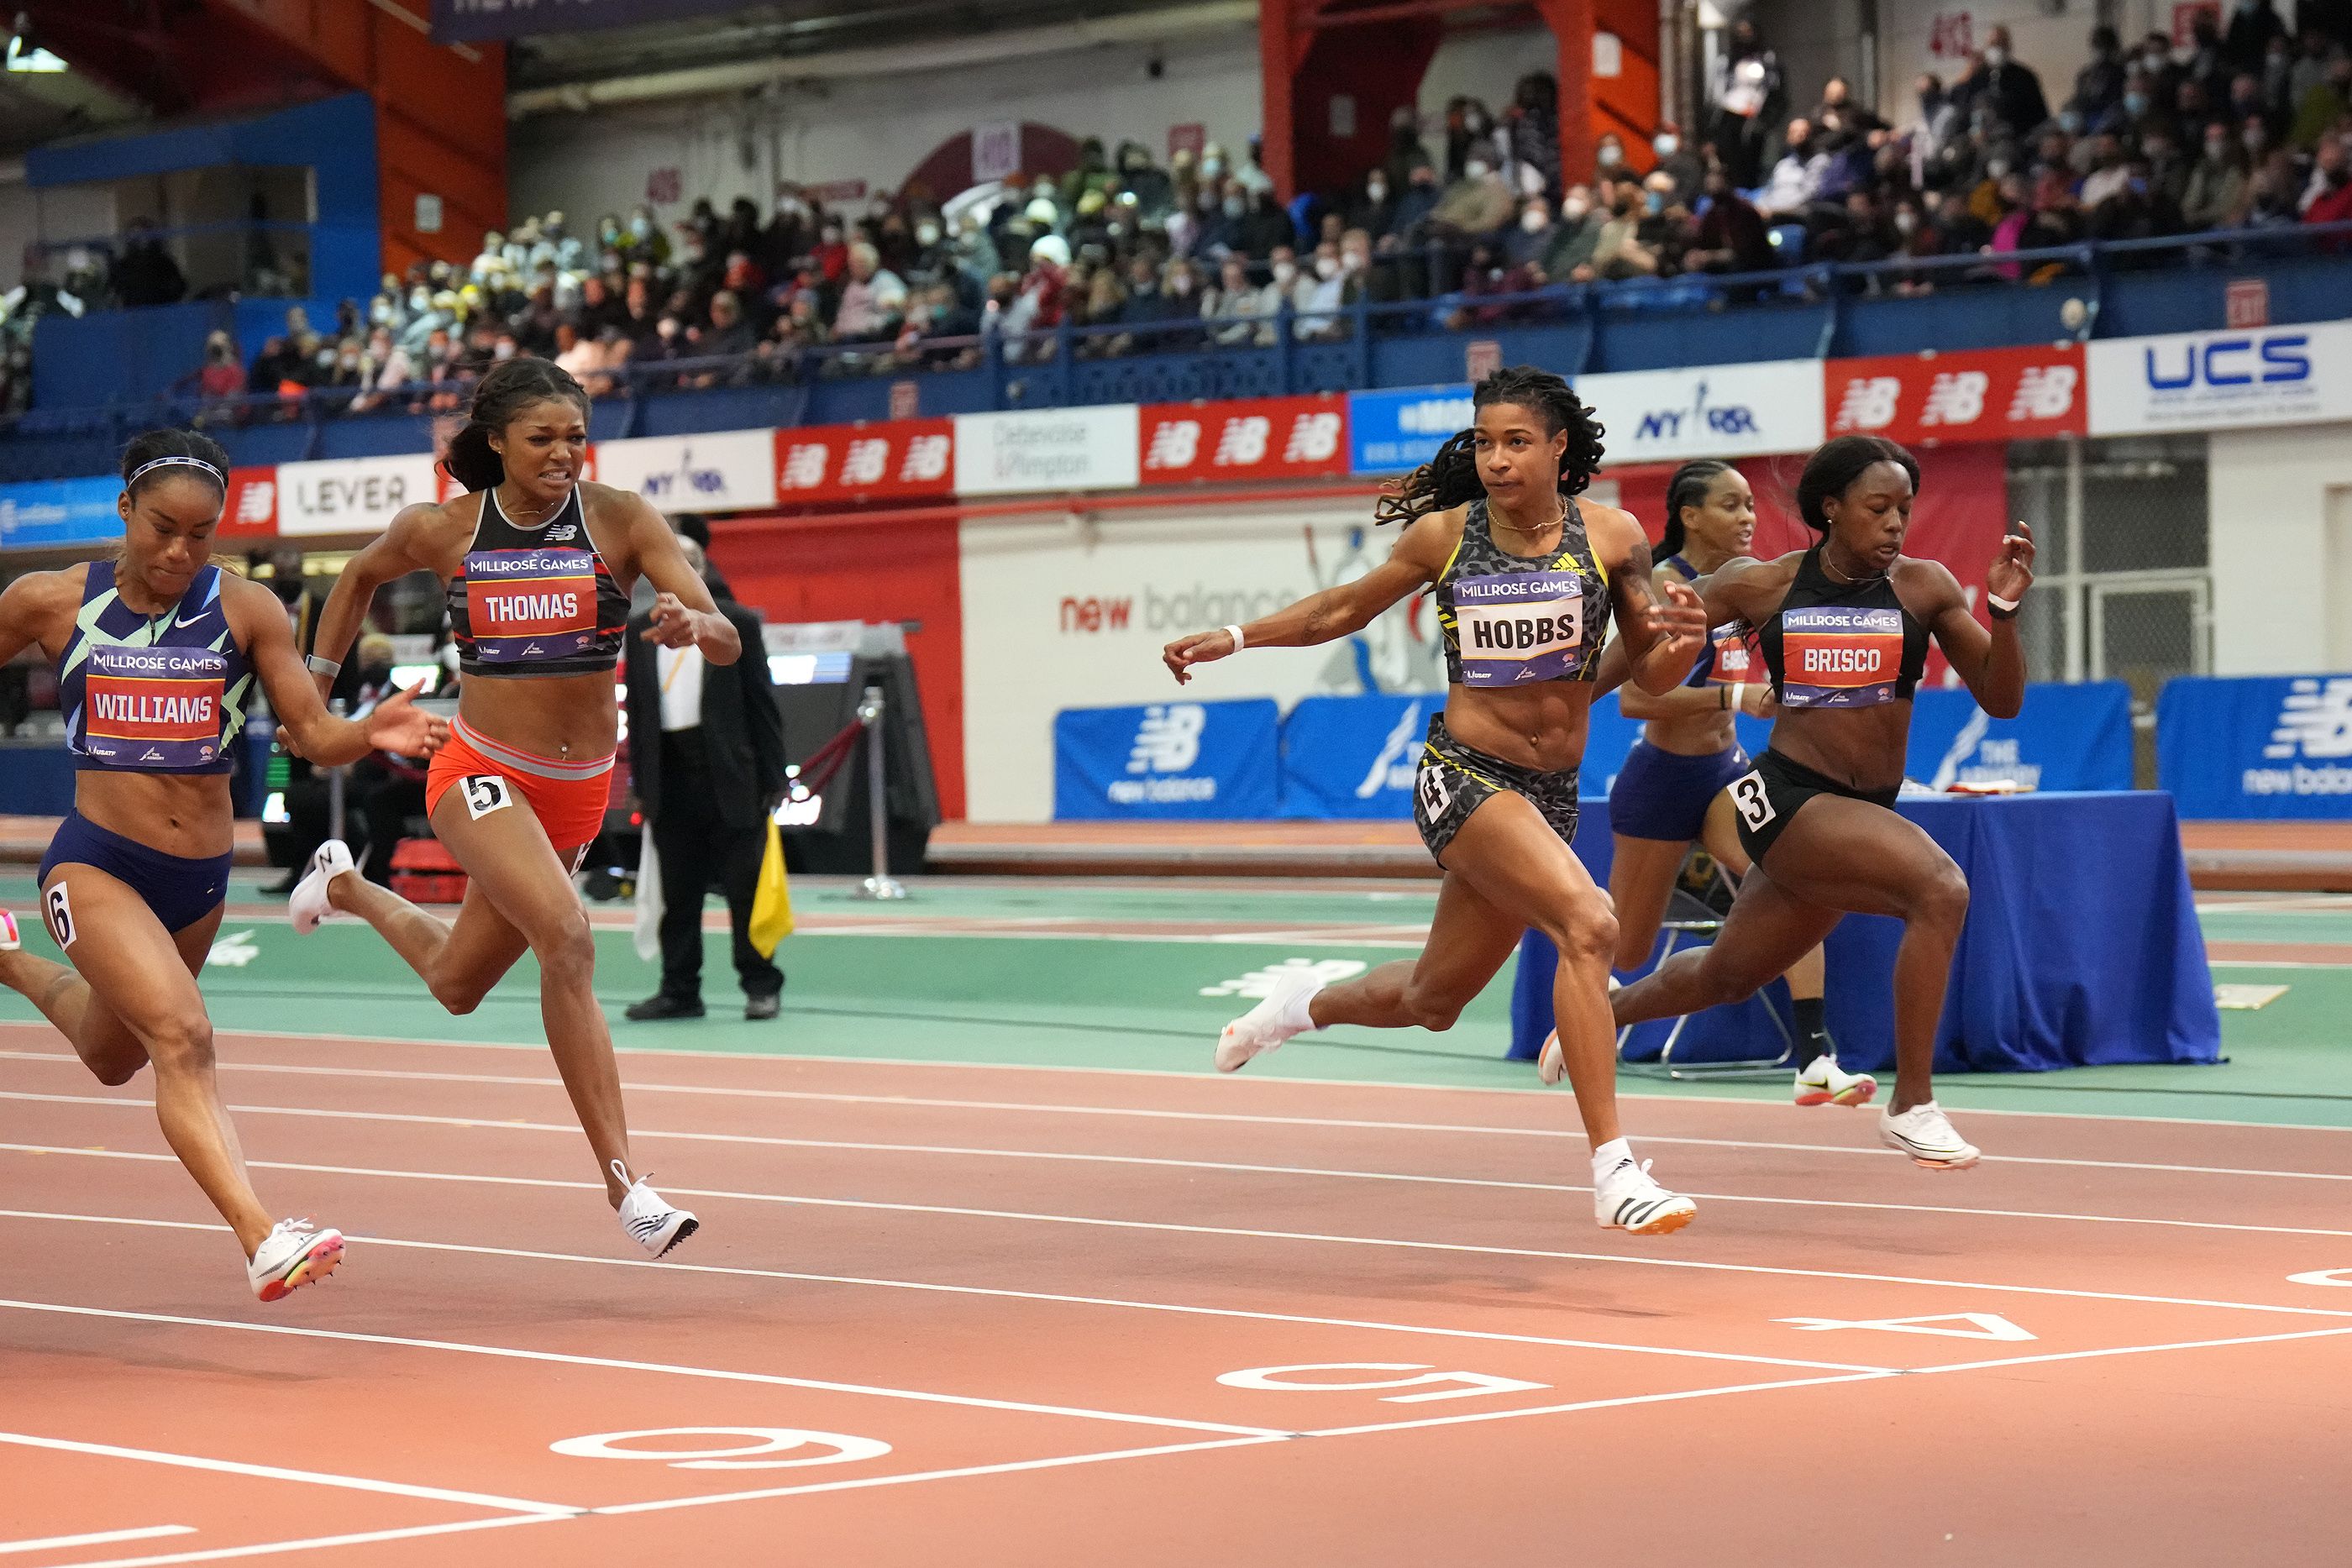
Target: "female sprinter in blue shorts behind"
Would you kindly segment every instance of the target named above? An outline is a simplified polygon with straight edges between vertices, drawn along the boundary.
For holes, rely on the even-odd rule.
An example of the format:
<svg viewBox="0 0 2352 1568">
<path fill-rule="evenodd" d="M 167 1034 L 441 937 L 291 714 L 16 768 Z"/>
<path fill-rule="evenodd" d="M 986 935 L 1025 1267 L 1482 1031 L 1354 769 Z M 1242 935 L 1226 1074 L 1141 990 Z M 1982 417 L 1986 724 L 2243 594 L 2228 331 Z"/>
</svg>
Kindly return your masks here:
<svg viewBox="0 0 2352 1568">
<path fill-rule="evenodd" d="M 1569 1075 L 1593 1152 L 1595 1217 L 1601 1226 L 1648 1235 L 1676 1231 L 1693 1218 L 1696 1205 L 1657 1185 L 1632 1155 L 1617 1125 L 1614 1048 L 1606 988 L 1617 923 L 1570 846 L 1593 680 L 1613 612 L 1636 681 L 1669 692 L 1683 679 L 1705 630 L 1696 596 L 1684 587 L 1655 588 L 1644 530 L 1627 512 L 1577 503 L 1601 458 L 1601 426 L 1560 377 L 1524 367 L 1490 375 L 1474 391 L 1475 426 L 1454 436 L 1381 507 L 1380 519 L 1407 524 L 1389 559 L 1367 575 L 1244 625 L 1179 638 L 1163 654 L 1177 680 L 1247 645 L 1309 646 L 1348 636 L 1412 593 L 1433 588 L 1445 645 L 1450 687 L 1444 713 L 1433 718 L 1415 787 L 1415 817 L 1425 842 L 1445 873 L 1424 953 L 1328 988 L 1295 976 L 1223 1033 L 1215 1060 L 1227 1071 L 1299 1033 L 1337 1024 L 1446 1029 L 1511 956 L 1528 927 L 1543 930 L 1561 951 L 1554 995 L 1560 1042 L 1540 1064 L 1546 1082 Z"/>
<path fill-rule="evenodd" d="M 1688 846 L 1700 841 L 1735 883 L 1748 872 L 1727 786 L 1750 769 L 1733 725 L 1738 714 L 1769 718 L 1777 711 L 1760 669 L 1750 666 L 1749 627 L 1736 621 L 1713 628 L 1686 684 L 1660 696 L 1629 682 L 1619 690 L 1622 712 L 1648 723 L 1610 789 L 1610 820 L 1615 842 L 1609 883 L 1619 923 L 1615 968 L 1633 970 L 1648 961 Z M 1669 481 L 1658 571 L 1688 584 L 1749 553 L 1757 516 L 1748 479 L 1728 463 L 1705 458 L 1682 465 Z M 1797 1104 L 1866 1105 L 1878 1088 L 1874 1078 L 1840 1070 L 1823 1020 L 1823 959 L 1817 945 L 1787 972 L 1797 1028 L 1795 1098 Z"/>
<path fill-rule="evenodd" d="M 0 664 L 35 642 L 57 664 L 60 704 L 77 770 L 75 799 L 38 871 L 44 921 L 71 968 L 21 950 L 14 917 L 0 913 L 0 981 L 35 1002 L 102 1083 L 119 1086 L 152 1062 L 158 1122 L 173 1151 L 234 1232 L 247 1259 L 249 1286 L 267 1302 L 331 1273 L 342 1258 L 343 1237 L 299 1219 L 273 1222 L 254 1191 L 215 1082 L 212 1031 L 196 982 L 221 920 L 233 844 L 230 758 L 257 681 L 290 747 L 320 765 L 348 763 L 378 749 L 421 755 L 446 731 L 399 693 L 356 723 L 331 716 L 307 675 L 283 607 L 270 591 L 210 564 L 211 542 L 224 507 L 228 460 L 216 443 L 196 434 L 167 428 L 141 435 L 126 448 L 119 507 L 126 533 L 115 557 L 18 578 L 0 597 Z"/>
</svg>

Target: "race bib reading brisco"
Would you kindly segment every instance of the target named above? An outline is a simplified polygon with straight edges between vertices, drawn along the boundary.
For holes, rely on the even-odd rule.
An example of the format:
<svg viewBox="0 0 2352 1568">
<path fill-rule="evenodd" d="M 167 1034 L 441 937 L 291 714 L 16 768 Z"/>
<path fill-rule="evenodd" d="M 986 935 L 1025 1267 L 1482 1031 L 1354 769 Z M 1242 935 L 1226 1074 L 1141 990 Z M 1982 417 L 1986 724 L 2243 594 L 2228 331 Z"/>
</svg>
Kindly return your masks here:
<svg viewBox="0 0 2352 1568">
<path fill-rule="evenodd" d="M 1583 657 L 1582 579 L 1571 570 L 1462 578 L 1454 586 L 1457 633 L 1465 685 L 1488 687 L 1565 678 L 1577 674 Z"/>
<path fill-rule="evenodd" d="M 1821 606 L 1783 612 L 1780 618 L 1784 675 L 1781 705 L 1790 708 L 1859 707 L 1894 701 L 1905 641 L 1900 610 L 1889 607 Z"/>
<path fill-rule="evenodd" d="M 568 656 L 587 648 L 597 635 L 597 597 L 593 559 L 587 551 L 572 549 L 477 551 L 467 555 L 465 567 L 467 612 L 477 659 L 492 663 Z"/>
<path fill-rule="evenodd" d="M 200 768 L 214 762 L 219 755 L 223 727 L 222 708 L 227 661 L 223 653 L 207 649 L 134 647 L 103 644 L 89 649 L 84 696 L 83 751 L 111 767 L 163 770 Z"/>
</svg>

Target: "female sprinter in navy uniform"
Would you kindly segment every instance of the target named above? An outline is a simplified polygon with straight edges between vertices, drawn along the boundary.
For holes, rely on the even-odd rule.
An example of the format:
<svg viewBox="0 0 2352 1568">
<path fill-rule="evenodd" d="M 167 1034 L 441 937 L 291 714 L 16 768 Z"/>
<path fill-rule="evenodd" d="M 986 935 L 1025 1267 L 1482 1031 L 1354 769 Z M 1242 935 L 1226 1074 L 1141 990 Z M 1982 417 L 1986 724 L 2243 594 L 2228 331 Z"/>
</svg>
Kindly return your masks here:
<svg viewBox="0 0 2352 1568">
<path fill-rule="evenodd" d="M 1769 560 L 1729 562 L 1701 584 L 1710 622 L 1742 620 L 1755 625 L 1780 713 L 1765 756 L 1730 787 L 1743 844 L 1753 862 L 1717 941 L 1677 956 L 1613 998 L 1619 1025 L 1739 1001 L 1820 943 L 1844 912 L 1891 915 L 1905 922 L 1894 973 L 1897 1080 L 1892 1104 L 1881 1112 L 1881 1140 L 1928 1169 L 1965 1169 L 1979 1158 L 1932 1100 L 1934 1040 L 1969 893 L 1958 867 L 1924 831 L 1892 810 L 1903 780 L 1912 701 L 1931 635 L 1981 707 L 1993 717 L 2012 717 L 2021 706 L 2025 674 L 2014 615 L 2032 580 L 2033 543 L 2021 523 L 1986 573 L 1992 629 L 1975 621 L 1957 580 L 1943 564 L 1901 554 L 1920 474 L 1914 458 L 1885 438 L 1856 436 L 1832 441 L 1811 458 L 1798 486 L 1800 517 L 1822 536 L 1811 549 Z"/>
<path fill-rule="evenodd" d="M 142 434 L 127 447 L 119 507 L 126 535 L 114 558 L 17 578 L 0 597 L 0 663 L 35 642 L 57 663 L 59 697 L 77 771 L 75 802 L 38 869 L 43 919 L 71 968 L 22 951 L 14 917 L 0 914 L 0 981 L 36 1003 L 100 1082 L 120 1086 L 152 1061 L 158 1121 L 173 1151 L 234 1232 L 247 1257 L 249 1285 L 267 1302 L 333 1272 L 344 1251 L 341 1235 L 299 1219 L 273 1221 L 255 1193 L 215 1083 L 212 1031 L 196 982 L 220 922 L 232 855 L 231 754 L 257 681 L 291 747 L 319 764 L 350 763 L 375 749 L 422 753 L 444 729 L 399 693 L 356 723 L 331 716 L 306 675 L 284 609 L 272 592 L 210 564 L 211 541 L 225 505 L 228 458 L 208 437 L 168 428 Z"/>
<path fill-rule="evenodd" d="M 1413 592 L 1434 586 L 1450 678 L 1446 707 L 1432 722 L 1415 787 L 1415 817 L 1425 842 L 1445 873 L 1427 947 L 1418 960 L 1388 964 L 1358 979 L 1326 988 L 1296 975 L 1223 1033 L 1215 1061 L 1228 1071 L 1303 1031 L 1339 1024 L 1445 1030 L 1511 956 L 1527 928 L 1541 929 L 1561 951 L 1554 999 L 1565 1048 L 1546 1057 L 1545 1082 L 1570 1077 L 1593 1153 L 1596 1218 L 1604 1227 L 1660 1235 L 1688 1224 L 1696 1205 L 1654 1183 L 1619 1133 L 1614 1051 L 1606 990 L 1617 929 L 1606 899 L 1570 849 L 1594 673 L 1613 608 L 1635 678 L 1654 691 L 1671 691 L 1683 679 L 1705 630 L 1696 597 L 1683 587 L 1654 588 L 1645 532 L 1628 513 L 1576 502 L 1601 459 L 1601 427 L 1559 377 L 1521 367 L 1489 375 L 1474 392 L 1476 420 L 1381 504 L 1378 519 L 1408 525 L 1388 560 L 1367 575 L 1245 625 L 1187 636 L 1167 646 L 1163 658 L 1181 683 L 1199 665 L 1254 645 L 1310 646 L 1349 635 Z"/>
<path fill-rule="evenodd" d="M 463 678 L 452 739 L 432 760 L 425 797 L 434 831 L 468 874 L 468 890 L 454 922 L 446 925 L 354 873 L 347 847 L 334 840 L 322 846 L 289 904 L 296 929 L 307 932 L 331 910 L 355 915 L 375 927 L 453 1014 L 468 1013 L 528 948 L 538 958 L 543 1020 L 551 1051 L 625 1231 L 656 1258 L 696 1229 L 695 1216 L 667 1204 L 634 1169 L 609 1030 L 593 990 L 593 935 L 570 876 L 604 821 L 619 724 L 614 676 L 633 585 L 641 573 L 659 590 L 647 637 L 670 648 L 696 644 L 711 664 L 731 664 L 742 652 L 735 628 L 717 609 L 664 518 L 639 496 L 583 480 L 589 398 L 569 373 L 543 361 L 505 361 L 484 378 L 444 464 L 469 493 L 446 504 L 412 506 L 344 569 L 321 614 L 312 666 L 321 685 L 332 680 L 378 587 L 410 571 L 431 570 L 444 582 Z"/>
<path fill-rule="evenodd" d="M 1752 667 L 1747 624 L 1735 622 L 1714 627 L 1685 685 L 1661 696 L 1630 684 L 1621 688 L 1621 711 L 1648 723 L 1610 789 L 1610 820 L 1615 841 L 1609 884 L 1619 924 L 1615 967 L 1631 971 L 1648 960 L 1688 845 L 1698 841 L 1736 883 L 1750 865 L 1739 843 L 1728 786 L 1751 768 L 1734 729 L 1736 715 L 1772 716 L 1771 690 Z M 1757 517 L 1750 486 L 1736 467 L 1717 459 L 1685 463 L 1670 478 L 1658 570 L 1688 584 L 1748 554 Z M 1797 960 L 1787 974 L 1797 1025 L 1795 1100 L 1798 1104 L 1865 1105 L 1876 1092 L 1876 1080 L 1840 1070 L 1823 1022 L 1822 950 L 1817 946 Z"/>
</svg>

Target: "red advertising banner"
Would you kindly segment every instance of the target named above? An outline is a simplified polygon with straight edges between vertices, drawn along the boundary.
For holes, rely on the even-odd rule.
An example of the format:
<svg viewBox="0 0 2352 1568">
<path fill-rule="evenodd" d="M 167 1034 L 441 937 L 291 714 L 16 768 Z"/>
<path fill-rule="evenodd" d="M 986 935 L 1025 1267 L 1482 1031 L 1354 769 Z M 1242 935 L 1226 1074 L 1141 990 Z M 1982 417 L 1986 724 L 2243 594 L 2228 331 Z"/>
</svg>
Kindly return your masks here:
<svg viewBox="0 0 2352 1568">
<path fill-rule="evenodd" d="M 1824 382 L 1828 435 L 1879 434 L 1906 444 L 1929 445 L 1942 442 L 2035 439 L 2086 433 L 2087 392 L 2084 352 L 2078 344 L 1828 361 Z"/>
<path fill-rule="evenodd" d="M 858 425 L 793 428 L 776 431 L 776 491 L 780 505 L 876 498 L 916 498 L 950 496 L 955 486 L 953 421 L 939 418 Z"/>
<path fill-rule="evenodd" d="M 1149 486 L 1212 480 L 1345 476 L 1350 469 L 1346 399 L 1332 395 L 1145 406 L 1140 412 L 1140 484 Z"/>
<path fill-rule="evenodd" d="M 221 537 L 274 537 L 278 531 L 278 488 L 276 466 L 233 467 L 229 473 L 226 502 L 217 532 Z"/>
</svg>

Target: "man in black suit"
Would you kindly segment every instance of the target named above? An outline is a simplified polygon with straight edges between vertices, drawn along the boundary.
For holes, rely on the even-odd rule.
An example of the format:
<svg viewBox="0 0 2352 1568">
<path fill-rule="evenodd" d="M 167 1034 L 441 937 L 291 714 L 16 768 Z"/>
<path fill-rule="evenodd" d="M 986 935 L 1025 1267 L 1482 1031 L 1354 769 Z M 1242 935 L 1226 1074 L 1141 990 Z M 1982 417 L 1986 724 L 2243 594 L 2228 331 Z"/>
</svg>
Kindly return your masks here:
<svg viewBox="0 0 2352 1568">
<path fill-rule="evenodd" d="M 730 914 L 734 962 L 746 997 L 746 1019 L 774 1019 L 784 980 L 781 968 L 752 948 L 747 935 L 766 841 L 766 813 L 783 791 L 785 758 L 781 717 L 755 613 L 716 591 L 717 609 L 734 624 L 748 655 L 730 666 L 710 666 L 694 648 L 658 648 L 643 637 L 650 616 L 633 616 L 626 643 L 626 680 L 632 777 L 659 865 L 664 911 L 660 925 L 663 975 L 659 992 L 626 1010 L 637 1021 L 701 1017 L 702 915 L 705 894 L 714 884 L 725 894 Z M 691 539 L 680 540 L 690 561 L 704 571 L 703 554 Z"/>
</svg>

